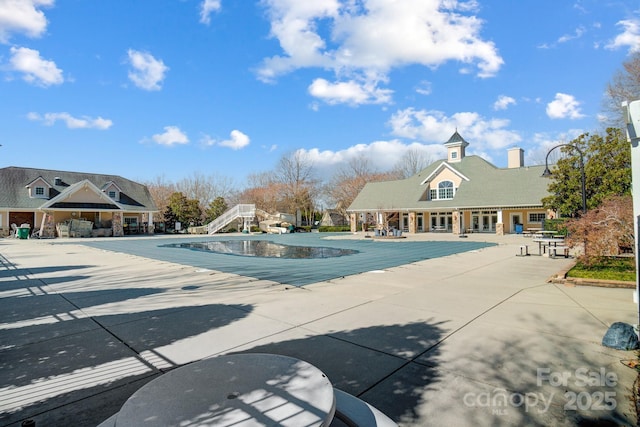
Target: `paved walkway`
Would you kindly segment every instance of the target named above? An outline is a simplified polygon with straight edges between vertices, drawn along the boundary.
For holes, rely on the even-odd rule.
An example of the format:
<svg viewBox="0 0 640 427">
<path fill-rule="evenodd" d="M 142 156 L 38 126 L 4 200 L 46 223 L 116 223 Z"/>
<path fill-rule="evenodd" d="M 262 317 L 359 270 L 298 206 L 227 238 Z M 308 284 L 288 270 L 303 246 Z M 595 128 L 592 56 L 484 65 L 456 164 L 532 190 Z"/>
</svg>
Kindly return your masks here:
<svg viewBox="0 0 640 427">
<path fill-rule="evenodd" d="M 613 322 L 637 323 L 637 306 L 633 302 L 633 290 L 566 286 L 547 283 L 546 279 L 569 264 L 571 260 L 515 256 L 524 236 L 469 235 L 466 241 L 484 244 L 468 251 L 296 286 L 264 278 L 247 276 L 164 259 L 147 258 L 134 251 L 159 237 L 61 241 L 0 239 L 0 425 L 19 425 L 23 419 L 33 418 L 39 426 L 96 425 L 114 413 L 135 390 L 167 370 L 205 357 L 233 352 L 271 352 L 304 359 L 321 369 L 335 386 L 376 406 L 403 426 L 587 425 L 592 422 L 637 425 L 632 393 L 636 372 L 620 363 L 636 353 L 616 351 L 599 345 L 604 333 Z M 458 243 L 461 239 L 450 235 L 431 233 L 404 238 L 405 243 L 434 239 Z M 98 246 L 113 241 L 124 247 L 119 253 Z M 348 241 L 363 239 L 363 235 L 346 235 Z"/>
</svg>

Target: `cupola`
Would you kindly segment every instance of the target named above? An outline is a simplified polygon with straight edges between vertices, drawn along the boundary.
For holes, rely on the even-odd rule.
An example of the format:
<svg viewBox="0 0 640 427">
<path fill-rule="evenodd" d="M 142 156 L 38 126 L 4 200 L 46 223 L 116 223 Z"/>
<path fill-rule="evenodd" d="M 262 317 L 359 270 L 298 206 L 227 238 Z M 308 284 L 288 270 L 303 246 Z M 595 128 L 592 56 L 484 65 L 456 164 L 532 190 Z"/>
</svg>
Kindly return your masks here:
<svg viewBox="0 0 640 427">
<path fill-rule="evenodd" d="M 457 128 L 454 133 L 446 143 L 444 144 L 447 149 L 447 161 L 451 163 L 460 161 L 464 158 L 465 154 L 465 148 L 469 145 L 459 133 L 458 133 Z"/>
</svg>

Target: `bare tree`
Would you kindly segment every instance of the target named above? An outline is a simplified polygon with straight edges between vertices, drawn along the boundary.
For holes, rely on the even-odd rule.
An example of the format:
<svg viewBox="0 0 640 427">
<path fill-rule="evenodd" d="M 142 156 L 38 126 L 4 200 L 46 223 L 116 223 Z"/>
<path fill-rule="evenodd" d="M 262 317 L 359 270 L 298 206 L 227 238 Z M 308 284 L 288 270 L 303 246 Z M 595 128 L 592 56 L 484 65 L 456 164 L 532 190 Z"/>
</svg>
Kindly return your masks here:
<svg viewBox="0 0 640 427">
<path fill-rule="evenodd" d="M 165 176 L 158 176 L 151 181 L 149 181 L 144 183 L 147 187 L 154 202 L 161 213 L 161 217 L 167 210 L 171 195 L 177 191 L 174 183 L 167 182 Z"/>
<path fill-rule="evenodd" d="M 229 178 L 213 174 L 213 175 L 206 176 L 201 173 L 196 172 L 190 177 L 185 178 L 176 183 L 168 182 L 164 176 L 159 176 L 152 180 L 145 183 L 156 205 L 161 212 L 166 212 L 169 204 L 169 200 L 172 194 L 177 192 L 182 193 L 188 200 L 197 200 L 201 211 L 205 212 L 210 203 L 220 196 L 230 203 L 234 203 L 237 199 L 237 191 L 234 187 L 233 180 Z"/>
<path fill-rule="evenodd" d="M 346 214 L 346 210 L 360 192 L 368 182 L 382 181 L 396 179 L 398 174 L 391 172 L 379 172 L 373 168 L 368 157 L 362 155 L 351 159 L 348 163 L 340 168 L 336 172 L 325 187 L 325 193 L 329 202 L 334 204 L 336 210 L 344 215 Z"/>
<path fill-rule="evenodd" d="M 397 174 L 399 178 L 408 178 L 416 174 L 428 166 L 433 161 L 432 156 L 426 154 L 417 148 L 409 148 L 394 166 L 393 171 Z"/>
<path fill-rule="evenodd" d="M 554 164 L 565 155 L 561 150 L 554 150 L 549 153 L 548 150 L 556 145 L 562 144 L 566 144 L 569 142 L 562 139 L 558 139 L 552 144 L 544 144 L 529 153 L 528 163 L 535 165 L 545 165 L 545 160 L 550 167 Z"/>
<path fill-rule="evenodd" d="M 274 175 L 276 179 L 281 185 L 283 193 L 283 203 L 288 213 L 296 214 L 298 209 L 307 220 L 311 220 L 315 206 L 315 200 L 319 192 L 319 183 L 316 179 L 312 161 L 302 151 L 298 150 L 290 154 L 282 156 L 277 165 Z"/>
<path fill-rule="evenodd" d="M 283 211 L 281 202 L 283 192 L 282 185 L 276 180 L 273 172 L 263 172 L 248 175 L 248 187 L 238 194 L 238 203 L 245 203 L 255 204 L 257 208 L 270 213 L 274 213 L 279 211 Z"/>
<path fill-rule="evenodd" d="M 219 197 L 229 200 L 232 199 L 235 192 L 233 181 L 231 178 L 226 177 L 215 174 L 205 175 L 199 172 L 194 172 L 191 176 L 180 180 L 175 186 L 177 190 L 185 195 L 189 199 L 193 199 L 198 200 L 202 211 L 205 212 L 210 203 Z"/>
<path fill-rule="evenodd" d="M 604 103 L 604 107 L 606 118 L 606 124 L 612 127 L 625 128 L 624 120 L 621 109 L 622 102 L 636 100 L 640 99 L 640 52 L 635 52 L 630 59 L 622 64 L 622 69 L 616 72 L 607 87 Z"/>
<path fill-rule="evenodd" d="M 232 178 L 225 177 L 216 174 L 206 175 L 199 172 L 194 172 L 190 177 L 184 178 L 176 183 L 176 188 L 186 196 L 191 199 L 196 199 L 200 201 L 202 205 L 207 205 L 217 197 L 229 198 L 235 190 Z"/>
</svg>

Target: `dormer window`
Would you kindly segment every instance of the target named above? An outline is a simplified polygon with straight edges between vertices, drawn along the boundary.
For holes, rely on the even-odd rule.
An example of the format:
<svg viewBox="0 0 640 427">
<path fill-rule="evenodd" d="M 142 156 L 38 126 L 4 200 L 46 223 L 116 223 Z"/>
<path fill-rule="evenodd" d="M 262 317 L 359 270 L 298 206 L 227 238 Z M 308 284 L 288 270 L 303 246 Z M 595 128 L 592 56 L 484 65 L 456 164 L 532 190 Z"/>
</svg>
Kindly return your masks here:
<svg viewBox="0 0 640 427">
<path fill-rule="evenodd" d="M 438 183 L 437 189 L 434 188 L 430 189 L 430 200 L 448 200 L 453 199 L 455 191 L 454 183 L 450 180 L 446 180 Z"/>
<path fill-rule="evenodd" d="M 441 181 L 438 185 L 438 198 L 441 199 L 452 199 L 454 194 L 454 183 L 451 181 Z"/>
<path fill-rule="evenodd" d="M 121 190 L 117 185 L 117 184 L 112 181 L 110 181 L 106 183 L 105 184 L 101 189 L 105 195 L 106 194 L 111 200 L 116 200 L 116 201 L 120 198 Z"/>
<path fill-rule="evenodd" d="M 458 156 L 456 155 L 459 154 L 455 151 L 452 151 L 451 154 L 451 159 L 457 159 Z"/>
<path fill-rule="evenodd" d="M 38 197 L 44 197 L 45 193 L 45 188 L 43 187 L 37 186 L 39 187 L 35 187 L 35 196 Z"/>
</svg>

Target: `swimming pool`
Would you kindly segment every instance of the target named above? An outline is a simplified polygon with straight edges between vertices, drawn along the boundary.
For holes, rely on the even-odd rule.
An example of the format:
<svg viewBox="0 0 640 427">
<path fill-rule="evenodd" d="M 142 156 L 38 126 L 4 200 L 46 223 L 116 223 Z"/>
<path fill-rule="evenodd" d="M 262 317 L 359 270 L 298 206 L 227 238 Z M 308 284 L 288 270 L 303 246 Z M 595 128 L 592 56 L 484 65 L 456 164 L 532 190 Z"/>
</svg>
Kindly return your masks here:
<svg viewBox="0 0 640 427">
<path fill-rule="evenodd" d="M 110 238 L 91 240 L 75 239 L 65 242 L 58 240 L 53 244 L 80 244 L 101 249 L 187 265 L 198 268 L 237 274 L 263 280 L 268 280 L 287 285 L 302 286 L 369 271 L 382 270 L 423 260 L 476 250 L 495 245 L 495 243 L 461 240 L 445 241 L 393 241 L 379 242 L 372 239 L 326 239 L 326 237 L 339 236 L 341 233 L 294 233 L 278 235 L 224 235 L 199 237 L 191 235 L 169 237 L 158 235 L 147 238 Z M 228 254 L 201 250 L 186 250 L 175 245 L 182 243 L 221 241 L 247 241 L 270 241 L 283 245 L 345 249 L 356 251 L 350 255 L 328 258 L 291 258 L 240 256 L 232 256 Z"/>
<path fill-rule="evenodd" d="M 224 240 L 222 241 L 213 241 L 178 243 L 166 245 L 164 247 L 172 247 L 225 254 L 254 257 L 280 258 L 289 259 L 306 259 L 329 258 L 337 257 L 359 253 L 356 250 L 330 247 L 303 246 L 282 244 L 267 240 Z"/>
</svg>

